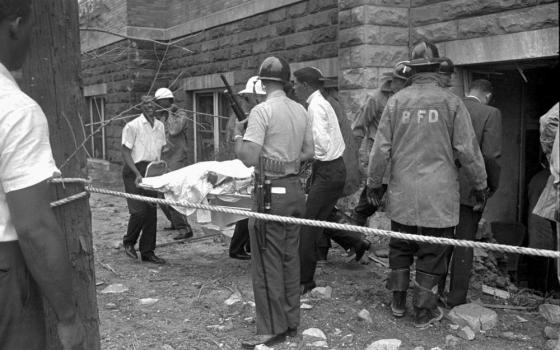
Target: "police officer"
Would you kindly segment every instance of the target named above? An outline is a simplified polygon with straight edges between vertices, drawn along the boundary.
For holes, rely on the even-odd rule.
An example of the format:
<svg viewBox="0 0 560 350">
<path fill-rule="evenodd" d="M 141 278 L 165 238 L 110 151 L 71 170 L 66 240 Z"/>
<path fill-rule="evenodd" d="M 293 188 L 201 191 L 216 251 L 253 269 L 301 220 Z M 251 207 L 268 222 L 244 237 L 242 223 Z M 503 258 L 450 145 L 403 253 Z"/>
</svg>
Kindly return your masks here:
<svg viewBox="0 0 560 350">
<path fill-rule="evenodd" d="M 357 144 L 361 145 L 364 139 L 366 139 L 366 147 L 368 154 L 370 152 L 383 111 L 388 100 L 391 96 L 403 88 L 410 77 L 412 72 L 411 68 L 401 62 L 396 64 L 392 72 L 388 74 L 389 78 L 367 100 L 365 104 L 358 113 L 352 124 L 353 133 Z M 364 187 L 358 203 L 352 213 L 352 217 L 355 221 L 355 223 L 362 226 L 366 224 L 368 217 L 374 214 L 377 208 L 368 201 L 367 194 L 367 188 Z"/>
<path fill-rule="evenodd" d="M 483 202 L 486 191 L 486 175 L 484 164 L 466 108 L 460 98 L 443 88 L 438 74 L 437 49 L 433 44 L 422 42 L 414 47 L 409 65 L 415 73 L 411 79 L 411 84 L 390 98 L 383 113 L 370 156 L 367 181 L 368 195 L 373 205 L 378 205 L 383 195 L 382 180 L 389 163 L 390 177 L 387 192 L 387 214 L 391 221 L 391 229 L 395 231 L 440 237 L 451 237 L 459 218 L 459 193 L 458 170 L 454 162 L 457 156 L 472 183 L 476 199 Z M 402 317 L 406 310 L 406 295 L 409 284 L 410 267 L 416 255 L 416 276 L 413 301 L 415 314 L 414 325 L 419 328 L 424 328 L 441 319 L 444 313 L 437 305 L 437 285 L 442 274 L 446 271 L 445 246 L 395 239 L 391 239 L 389 257 L 390 272 L 386 287 L 393 292 L 391 308 L 395 317 Z"/>
<path fill-rule="evenodd" d="M 313 155 L 313 142 L 308 116 L 303 106 L 288 98 L 283 89 L 290 80 L 290 68 L 285 60 L 275 57 L 268 57 L 262 63 L 259 70 L 259 77 L 266 91 L 266 100 L 252 109 L 248 118 L 247 129 L 243 135 L 243 123 L 236 124 L 235 149 L 238 158 L 247 166 L 256 166 L 256 177 L 266 176 L 271 182 L 271 214 L 295 217 L 303 217 L 305 210 L 305 197 L 297 175 L 300 161 L 310 159 Z M 257 336 L 244 342 L 242 347 L 251 349 L 260 344 L 271 345 L 285 340 L 286 336 L 296 336 L 299 323 L 300 293 L 299 286 L 299 257 L 298 250 L 300 226 L 298 225 L 249 219 L 249 229 L 252 258 L 251 270 L 256 309 Z M 264 167 L 264 174 L 260 172 Z"/>
</svg>

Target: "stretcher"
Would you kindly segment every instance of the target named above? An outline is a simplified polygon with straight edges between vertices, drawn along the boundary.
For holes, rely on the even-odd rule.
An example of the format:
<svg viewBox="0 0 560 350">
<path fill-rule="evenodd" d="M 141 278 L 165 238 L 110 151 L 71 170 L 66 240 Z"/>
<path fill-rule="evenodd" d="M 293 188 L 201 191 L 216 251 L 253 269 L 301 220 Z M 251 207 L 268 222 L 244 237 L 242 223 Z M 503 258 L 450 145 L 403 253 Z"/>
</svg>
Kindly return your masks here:
<svg viewBox="0 0 560 350">
<path fill-rule="evenodd" d="M 166 199 L 173 200 L 183 200 L 191 202 L 227 207 L 250 211 L 253 203 L 252 196 L 254 177 L 253 167 L 247 168 L 238 160 L 220 162 L 200 162 L 168 173 L 165 162 L 161 161 L 149 163 L 145 175 L 139 187 L 143 189 L 156 192 Z M 240 220 L 247 218 L 246 216 L 173 206 L 175 209 L 202 225 L 213 226 L 219 229 L 226 229 Z"/>
</svg>

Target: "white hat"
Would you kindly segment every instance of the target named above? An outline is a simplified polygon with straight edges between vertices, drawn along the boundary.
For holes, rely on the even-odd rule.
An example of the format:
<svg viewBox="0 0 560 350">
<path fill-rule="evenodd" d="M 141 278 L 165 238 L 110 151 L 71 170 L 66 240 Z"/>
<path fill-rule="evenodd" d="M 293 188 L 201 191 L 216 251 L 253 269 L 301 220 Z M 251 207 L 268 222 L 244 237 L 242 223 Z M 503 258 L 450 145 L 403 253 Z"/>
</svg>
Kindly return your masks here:
<svg viewBox="0 0 560 350">
<path fill-rule="evenodd" d="M 263 88 L 262 83 L 259 79 L 258 76 L 253 76 L 247 81 L 245 89 L 242 90 L 237 93 L 240 94 L 252 94 L 265 95 L 266 93 Z"/>
<path fill-rule="evenodd" d="M 159 88 L 155 93 L 154 98 L 156 99 L 154 100 L 167 99 L 169 98 L 173 99 L 174 97 L 172 92 L 167 88 Z"/>
</svg>

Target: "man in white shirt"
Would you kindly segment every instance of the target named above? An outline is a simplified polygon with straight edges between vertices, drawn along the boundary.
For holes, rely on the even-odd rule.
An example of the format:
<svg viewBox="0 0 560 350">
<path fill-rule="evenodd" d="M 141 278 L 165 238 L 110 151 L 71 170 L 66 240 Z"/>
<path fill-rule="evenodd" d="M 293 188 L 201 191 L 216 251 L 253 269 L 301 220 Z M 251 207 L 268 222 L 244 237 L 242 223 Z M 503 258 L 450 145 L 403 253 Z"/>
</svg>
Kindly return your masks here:
<svg viewBox="0 0 560 350">
<path fill-rule="evenodd" d="M 337 201 L 343 194 L 346 176 L 346 167 L 342 157 L 345 149 L 345 145 L 336 114 L 330 103 L 325 98 L 320 91 L 325 82 L 321 71 L 314 67 L 305 67 L 294 72 L 295 82 L 294 89 L 297 97 L 308 104 L 308 114 L 312 127 L 314 150 L 314 160 L 312 168 L 311 185 L 306 203 L 306 219 L 327 220 L 331 214 Z M 305 225 L 301 230 L 300 245 L 300 253 L 301 289 L 302 295 L 315 287 L 314 277 L 317 261 L 317 246 L 324 229 Z M 358 237 L 355 247 L 363 255 L 368 246 Z M 344 231 L 332 231 L 332 233 L 339 233 L 344 235 Z"/>
<path fill-rule="evenodd" d="M 121 150 L 125 164 L 122 173 L 126 193 L 157 197 L 156 193 L 144 190 L 138 187 L 149 163 L 160 160 L 163 147 L 166 143 L 165 129 L 162 122 L 154 118 L 155 106 L 153 99 L 146 95 L 142 99 L 142 114 L 125 125 L 122 134 L 122 145 Z M 156 256 L 154 252 L 156 241 L 157 215 L 157 207 L 149 203 L 127 199 L 130 216 L 128 224 L 127 232 L 123 239 L 123 243 L 126 255 L 134 259 L 138 257 L 134 246 L 140 236 L 139 248 L 142 260 L 158 264 L 164 264 L 165 260 Z"/>
<path fill-rule="evenodd" d="M 38 104 L 20 90 L 10 71 L 20 69 L 26 56 L 31 28 L 31 4 L 29 0 L 0 0 L 0 349 L 7 350 L 29 349 L 34 350 L 45 350 L 45 321 L 43 311 L 43 297 L 50 303 L 58 322 L 57 329 L 63 349 L 79 349 L 84 339 L 84 330 L 77 314 L 77 307 L 73 296 L 71 267 L 67 257 L 66 242 L 50 207 L 50 187 L 47 180 L 60 173 L 55 164 L 49 141 L 47 120 Z"/>
</svg>

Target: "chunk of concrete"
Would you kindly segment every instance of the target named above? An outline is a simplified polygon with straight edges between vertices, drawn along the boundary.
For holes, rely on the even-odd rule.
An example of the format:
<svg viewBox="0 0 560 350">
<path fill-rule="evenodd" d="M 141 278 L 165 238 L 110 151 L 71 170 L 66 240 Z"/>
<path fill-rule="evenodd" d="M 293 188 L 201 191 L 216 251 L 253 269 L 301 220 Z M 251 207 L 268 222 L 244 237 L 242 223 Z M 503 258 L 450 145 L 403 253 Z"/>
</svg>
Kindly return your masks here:
<svg viewBox="0 0 560 350">
<path fill-rule="evenodd" d="M 304 342 L 310 342 L 320 340 L 327 340 L 325 333 L 321 330 L 317 328 L 311 328 L 304 330 L 302 334 Z"/>
<path fill-rule="evenodd" d="M 365 349 L 368 350 L 397 350 L 400 348 L 402 341 L 398 339 L 382 339 L 373 342 Z"/>
<path fill-rule="evenodd" d="M 448 316 L 451 321 L 461 326 L 469 326 L 473 331 L 477 332 L 490 330 L 497 325 L 498 317 L 497 312 L 474 303 L 460 305 L 455 307 L 449 312 Z"/>
<path fill-rule="evenodd" d="M 559 334 L 558 329 L 550 326 L 546 326 L 544 330 L 545 335 L 547 339 L 557 339 L 559 338 Z"/>
<path fill-rule="evenodd" d="M 560 322 L 560 306 L 555 305 L 551 304 L 543 304 L 539 306 L 539 313 L 550 323 L 555 324 L 559 324 Z"/>
<path fill-rule="evenodd" d="M 116 294 L 125 292 L 129 290 L 128 287 L 127 287 L 122 284 L 111 284 L 101 291 L 102 294 Z"/>
<path fill-rule="evenodd" d="M 328 286 L 324 287 L 318 287 L 314 288 L 311 292 L 311 296 L 316 298 L 329 299 L 332 297 L 332 287 Z"/>
<path fill-rule="evenodd" d="M 445 339 L 446 348 L 447 347 L 453 348 L 455 347 L 459 344 L 460 340 L 456 337 L 452 335 L 447 335 Z"/>
<path fill-rule="evenodd" d="M 475 334 L 473 330 L 468 326 L 464 326 L 459 330 L 457 335 L 461 338 L 470 341 L 475 339 Z"/>
<path fill-rule="evenodd" d="M 368 323 L 373 323 L 373 321 L 370 314 L 368 310 L 364 309 L 362 309 L 358 314 L 358 318 L 367 322 Z"/>
</svg>

